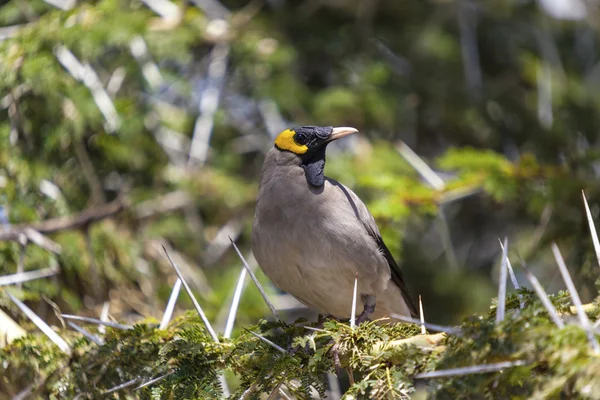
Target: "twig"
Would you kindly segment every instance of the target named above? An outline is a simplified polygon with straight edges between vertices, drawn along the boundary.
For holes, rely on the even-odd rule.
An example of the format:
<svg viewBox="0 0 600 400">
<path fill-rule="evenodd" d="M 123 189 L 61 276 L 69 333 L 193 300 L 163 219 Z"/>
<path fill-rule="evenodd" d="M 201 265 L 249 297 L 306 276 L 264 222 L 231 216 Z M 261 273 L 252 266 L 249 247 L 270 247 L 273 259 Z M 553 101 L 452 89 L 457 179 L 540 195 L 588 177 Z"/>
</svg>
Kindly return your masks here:
<svg viewBox="0 0 600 400">
<path fill-rule="evenodd" d="M 256 286 L 264 300 L 276 320 L 280 319 L 279 315 L 276 309 L 268 298 L 268 297 L 264 289 L 256 277 L 253 271 L 250 267 L 241 253 L 234 242 L 231 238 L 229 238 L 235 250 L 249 274 Z"/>
<path fill-rule="evenodd" d="M 589 226 L 590 232 L 596 255 L 599 264 L 600 266 L 600 244 L 595 226 L 591 213 L 584 191 L 582 189 L 582 196 L 585 208 Z"/>
<path fill-rule="evenodd" d="M 577 309 L 577 313 L 581 324 L 587 333 L 588 339 L 596 354 L 600 353 L 600 345 L 597 340 L 588 317 L 583 308 L 580 298 L 558 247 L 556 243 L 552 243 L 552 250 L 560 271 L 571 297 L 573 303 Z"/>
<path fill-rule="evenodd" d="M 247 273 L 247 269 L 244 267 L 242 267 L 234 293 L 231 304 L 223 337 L 229 339 L 232 333 L 236 317 L 241 296 L 244 288 L 245 280 Z"/>
<path fill-rule="evenodd" d="M 169 261 L 175 270 L 184 287 L 194 306 L 197 312 L 203 321 L 209 333 L 213 339 L 216 343 L 220 343 L 217 334 L 216 334 L 198 302 L 192 292 L 191 289 L 185 280 L 178 267 L 173 261 L 170 256 L 165 247 L 163 245 L 163 249 Z"/>
<path fill-rule="evenodd" d="M 61 314 L 63 318 L 72 320 L 76 320 L 84 322 L 107 326 L 112 328 L 124 330 L 129 330 L 133 329 L 133 326 L 129 325 L 120 324 L 107 321 L 103 321 L 98 319 L 93 318 L 74 315 L 65 314 Z"/>
<path fill-rule="evenodd" d="M 29 271 L 10 275 L 0 276 L 0 286 L 4 286 L 18 284 L 29 281 L 48 277 L 56 275 L 60 270 L 58 267 L 52 267 L 39 270 Z"/>
<path fill-rule="evenodd" d="M 67 342 L 63 339 L 45 322 L 36 314 L 22 302 L 10 293 L 7 292 L 6 294 L 37 327 L 54 343 L 65 353 L 70 355 L 71 351 L 70 347 Z"/>
<path fill-rule="evenodd" d="M 172 291 L 162 318 L 159 328 L 160 330 L 166 329 L 172 317 L 173 313 L 180 291 L 182 285 L 182 281 L 179 277 L 175 283 L 173 287 Z"/>
<path fill-rule="evenodd" d="M 507 270 L 507 252 L 508 240 L 509 239 L 505 238 L 503 247 L 501 264 L 500 269 L 500 273 L 498 295 L 496 314 L 496 324 L 501 323 L 504 319 L 505 315 L 506 297 Z"/>
<path fill-rule="evenodd" d="M 20 235 L 24 233 L 30 238 L 28 234 L 30 229 L 36 231 L 41 234 L 47 234 L 65 230 L 81 228 L 91 223 L 113 216 L 123 210 L 128 205 L 122 197 L 109 203 L 89 208 L 78 214 L 70 216 L 51 219 L 25 225 L 15 225 L 8 229 L 0 230 L 0 241 L 5 241 L 10 240 L 14 241 L 18 240 Z"/>
<path fill-rule="evenodd" d="M 507 368 L 526 365 L 529 364 L 523 360 L 518 360 L 516 361 L 509 361 L 496 363 L 484 364 L 466 367 L 455 368 L 421 373 L 414 375 L 414 379 L 425 379 L 455 376 L 459 376 L 483 373 L 494 372 Z"/>
</svg>

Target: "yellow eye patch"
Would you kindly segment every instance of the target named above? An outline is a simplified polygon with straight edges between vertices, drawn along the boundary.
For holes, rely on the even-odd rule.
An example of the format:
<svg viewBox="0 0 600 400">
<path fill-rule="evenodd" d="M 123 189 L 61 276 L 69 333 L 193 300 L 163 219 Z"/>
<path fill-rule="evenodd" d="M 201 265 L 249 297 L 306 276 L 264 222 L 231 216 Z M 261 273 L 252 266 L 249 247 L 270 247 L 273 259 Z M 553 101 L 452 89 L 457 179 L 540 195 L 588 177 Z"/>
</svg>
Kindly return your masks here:
<svg viewBox="0 0 600 400">
<path fill-rule="evenodd" d="M 281 150 L 286 150 L 294 153 L 299 155 L 307 152 L 309 148 L 305 145 L 300 145 L 295 142 L 294 138 L 295 132 L 289 129 L 287 129 L 280 133 L 277 137 L 274 142 L 275 146 Z"/>
</svg>

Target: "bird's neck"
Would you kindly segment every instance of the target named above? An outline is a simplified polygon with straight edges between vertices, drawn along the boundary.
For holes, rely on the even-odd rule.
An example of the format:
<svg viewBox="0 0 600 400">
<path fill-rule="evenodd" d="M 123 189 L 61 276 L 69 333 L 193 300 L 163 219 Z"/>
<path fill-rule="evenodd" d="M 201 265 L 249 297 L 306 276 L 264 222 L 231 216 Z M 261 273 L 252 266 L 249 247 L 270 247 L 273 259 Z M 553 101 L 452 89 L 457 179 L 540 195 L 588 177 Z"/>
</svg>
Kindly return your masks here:
<svg viewBox="0 0 600 400">
<path fill-rule="evenodd" d="M 326 149 L 324 145 L 314 153 L 313 153 L 303 160 L 301 165 L 304 169 L 307 181 L 311 185 L 317 187 L 323 186 L 325 179 L 324 173 L 324 169 L 326 161 Z"/>
</svg>

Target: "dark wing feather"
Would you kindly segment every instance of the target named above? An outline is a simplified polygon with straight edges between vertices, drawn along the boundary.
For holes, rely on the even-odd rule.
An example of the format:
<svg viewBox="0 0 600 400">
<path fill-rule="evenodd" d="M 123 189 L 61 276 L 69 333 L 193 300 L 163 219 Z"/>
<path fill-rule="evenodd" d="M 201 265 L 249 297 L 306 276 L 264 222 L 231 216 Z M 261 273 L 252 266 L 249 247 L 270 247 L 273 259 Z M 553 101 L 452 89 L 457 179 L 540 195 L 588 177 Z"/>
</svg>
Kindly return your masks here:
<svg viewBox="0 0 600 400">
<path fill-rule="evenodd" d="M 387 260 L 390 267 L 392 279 L 401 290 L 402 295 L 411 313 L 411 316 L 416 318 L 419 315 L 416 307 L 409 295 L 407 287 L 403 277 L 402 271 L 394 259 L 391 253 L 385 244 L 381 236 L 378 233 L 377 235 L 371 234 L 374 238 L 380 250 Z"/>
<path fill-rule="evenodd" d="M 340 188 L 347 198 L 352 207 L 357 217 L 363 224 L 369 235 L 373 237 L 380 251 L 386 259 L 390 268 L 392 281 L 400 288 L 403 298 L 409 308 L 412 317 L 417 317 L 418 313 L 417 309 L 409 294 L 402 272 L 383 240 L 380 233 L 375 220 L 364 204 L 356 194 L 342 184 L 332 179 L 327 178 L 331 184 Z"/>
</svg>

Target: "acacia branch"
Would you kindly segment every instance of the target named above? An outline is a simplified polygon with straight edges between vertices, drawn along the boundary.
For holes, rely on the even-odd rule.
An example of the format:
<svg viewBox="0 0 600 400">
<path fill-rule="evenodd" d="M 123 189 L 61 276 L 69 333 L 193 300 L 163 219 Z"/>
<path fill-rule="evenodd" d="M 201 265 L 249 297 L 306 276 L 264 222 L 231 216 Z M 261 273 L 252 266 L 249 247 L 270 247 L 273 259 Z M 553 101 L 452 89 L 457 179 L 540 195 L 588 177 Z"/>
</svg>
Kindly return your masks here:
<svg viewBox="0 0 600 400">
<path fill-rule="evenodd" d="M 15 225 L 7 229 L 0 230 L 0 241 L 17 241 L 23 235 L 25 235 L 32 230 L 44 234 L 54 233 L 60 231 L 82 228 L 92 223 L 115 215 L 127 207 L 127 201 L 121 197 L 112 202 L 88 208 L 80 213 L 75 215 L 65 217 L 55 218 L 28 224 Z"/>
</svg>

